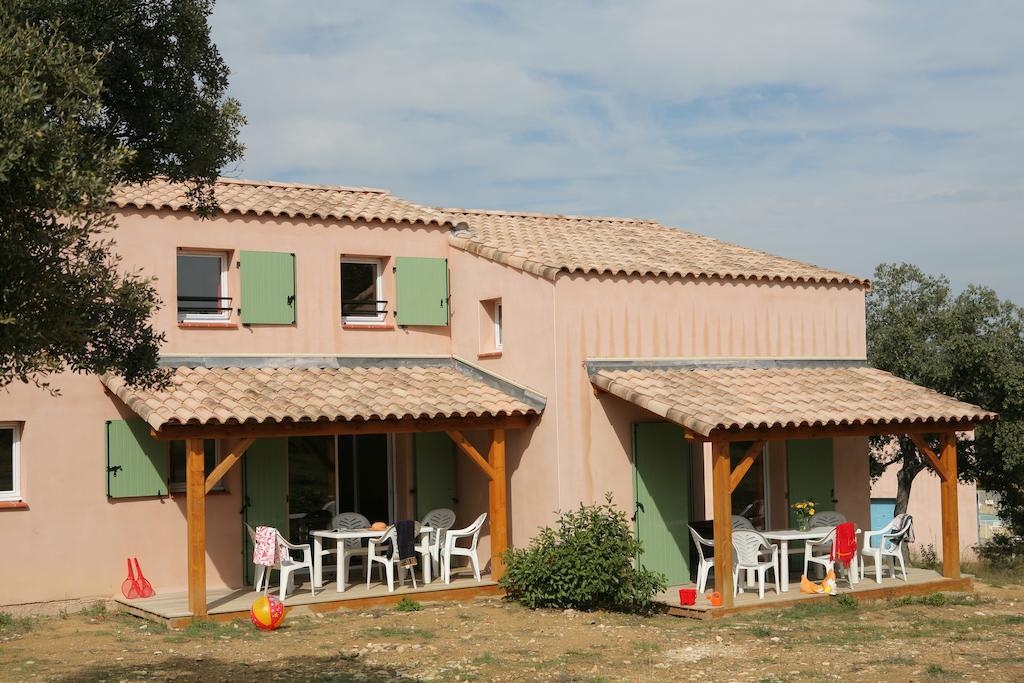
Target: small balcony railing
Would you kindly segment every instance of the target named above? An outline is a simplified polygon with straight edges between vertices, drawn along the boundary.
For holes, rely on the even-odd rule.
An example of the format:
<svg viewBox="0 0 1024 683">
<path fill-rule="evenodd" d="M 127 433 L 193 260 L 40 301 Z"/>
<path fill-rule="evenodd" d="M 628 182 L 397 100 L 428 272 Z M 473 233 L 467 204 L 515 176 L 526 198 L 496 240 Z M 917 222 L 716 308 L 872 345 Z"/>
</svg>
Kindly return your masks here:
<svg viewBox="0 0 1024 683">
<path fill-rule="evenodd" d="M 384 300 L 350 300 L 342 299 L 342 316 L 346 318 L 381 318 L 386 314 L 388 301 Z"/>
<path fill-rule="evenodd" d="M 230 312 L 232 308 L 232 299 L 228 297 L 199 297 L 179 296 L 177 299 L 178 314 L 203 315 L 216 315 Z"/>
</svg>

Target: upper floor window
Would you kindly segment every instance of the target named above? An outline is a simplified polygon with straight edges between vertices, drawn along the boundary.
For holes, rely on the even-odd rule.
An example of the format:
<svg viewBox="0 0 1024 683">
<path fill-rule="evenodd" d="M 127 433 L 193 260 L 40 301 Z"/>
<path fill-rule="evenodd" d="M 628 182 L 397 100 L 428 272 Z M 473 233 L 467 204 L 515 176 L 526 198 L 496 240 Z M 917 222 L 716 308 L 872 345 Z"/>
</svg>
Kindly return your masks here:
<svg viewBox="0 0 1024 683">
<path fill-rule="evenodd" d="M 20 430 L 19 425 L 12 423 L 0 423 L 0 501 L 20 501 L 19 453 L 20 437 Z"/>
<path fill-rule="evenodd" d="M 481 300 L 480 319 L 480 354 L 493 355 L 500 353 L 503 349 L 504 334 L 503 323 L 503 307 L 501 298 Z"/>
<path fill-rule="evenodd" d="M 227 295 L 227 281 L 228 257 L 226 253 L 210 252 L 192 252 L 180 251 L 177 256 L 177 301 L 178 317 L 180 322 L 223 321 L 230 317 L 231 309 L 231 300 Z"/>
<path fill-rule="evenodd" d="M 343 323 L 384 323 L 387 302 L 382 298 L 382 263 L 377 259 L 346 259 L 341 262 L 340 276 L 341 286 L 341 306 Z"/>
<path fill-rule="evenodd" d="M 169 445 L 169 466 L 168 489 L 172 491 L 184 491 L 186 486 L 186 441 L 173 440 Z M 207 477 L 220 461 L 218 441 L 214 439 L 205 439 L 204 444 L 204 469 Z M 222 488 L 220 483 L 214 490 Z"/>
</svg>

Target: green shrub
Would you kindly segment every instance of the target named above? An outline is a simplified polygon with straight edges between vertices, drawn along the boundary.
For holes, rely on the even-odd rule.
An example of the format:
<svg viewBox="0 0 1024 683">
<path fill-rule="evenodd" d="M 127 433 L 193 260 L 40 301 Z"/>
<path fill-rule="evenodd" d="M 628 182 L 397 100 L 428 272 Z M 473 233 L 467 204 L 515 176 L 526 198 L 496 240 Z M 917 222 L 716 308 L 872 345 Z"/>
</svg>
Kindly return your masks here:
<svg viewBox="0 0 1024 683">
<path fill-rule="evenodd" d="M 924 569 L 935 570 L 941 566 L 936 550 L 933 544 L 928 544 L 922 548 L 919 556 L 914 563 L 917 566 Z"/>
<path fill-rule="evenodd" d="M 560 514 L 556 528 L 544 527 L 526 549 L 510 549 L 503 555 L 507 569 L 500 582 L 508 597 L 530 608 L 571 608 L 584 610 L 601 609 L 634 613 L 649 613 L 654 610 L 653 596 L 667 587 L 664 575 L 636 566 L 635 561 L 643 546 L 632 532 L 625 513 L 613 506 L 611 494 L 607 494 L 604 504 L 584 505 L 573 511 Z"/>
<path fill-rule="evenodd" d="M 408 597 L 403 597 L 395 606 L 395 610 L 402 612 L 412 612 L 421 611 L 423 608 L 422 604 Z"/>
<path fill-rule="evenodd" d="M 0 629 L 8 628 L 14 625 L 14 620 L 11 614 L 7 612 L 0 612 Z"/>
<path fill-rule="evenodd" d="M 997 569 L 1024 570 L 1024 538 L 1006 533 L 997 533 L 987 540 L 978 544 L 976 550 L 978 557 L 984 562 Z"/>
<path fill-rule="evenodd" d="M 834 600 L 835 605 L 843 609 L 856 609 L 860 606 L 858 602 L 852 595 L 844 593 L 836 596 Z"/>
</svg>

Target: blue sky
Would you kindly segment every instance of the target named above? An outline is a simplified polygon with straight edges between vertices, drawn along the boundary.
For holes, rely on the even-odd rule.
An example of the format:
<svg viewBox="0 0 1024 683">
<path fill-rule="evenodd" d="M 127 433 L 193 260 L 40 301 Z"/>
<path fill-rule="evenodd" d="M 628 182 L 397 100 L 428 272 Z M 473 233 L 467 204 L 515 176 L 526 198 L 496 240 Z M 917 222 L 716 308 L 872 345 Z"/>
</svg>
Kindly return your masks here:
<svg viewBox="0 0 1024 683">
<path fill-rule="evenodd" d="M 225 173 L 237 177 L 381 187 L 429 205 L 644 217 L 742 244 L 865 276 L 881 261 L 911 261 L 931 273 L 946 273 L 956 286 L 981 283 L 1024 305 L 1024 39 L 1024 3 L 714 2 L 480 2 L 382 3 L 219 0 L 212 21 L 214 38 L 232 70 L 231 89 L 250 121 L 243 133 L 247 157 Z"/>
</svg>

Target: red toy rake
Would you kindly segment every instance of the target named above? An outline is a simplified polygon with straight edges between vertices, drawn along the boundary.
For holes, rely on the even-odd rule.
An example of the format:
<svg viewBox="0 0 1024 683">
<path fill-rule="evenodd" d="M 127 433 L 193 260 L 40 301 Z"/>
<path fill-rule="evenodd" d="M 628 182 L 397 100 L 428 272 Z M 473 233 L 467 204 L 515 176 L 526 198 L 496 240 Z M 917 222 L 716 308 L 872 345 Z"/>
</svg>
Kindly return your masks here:
<svg viewBox="0 0 1024 683">
<path fill-rule="evenodd" d="M 155 592 L 150 582 L 144 576 L 140 567 L 137 557 L 134 560 L 139 590 L 139 597 L 146 598 L 151 597 Z"/>
<path fill-rule="evenodd" d="M 135 599 L 140 597 L 141 591 L 140 585 L 133 573 L 131 560 L 129 557 L 126 561 L 127 565 L 127 578 L 122 582 L 121 587 L 122 594 L 128 599 Z"/>
</svg>

